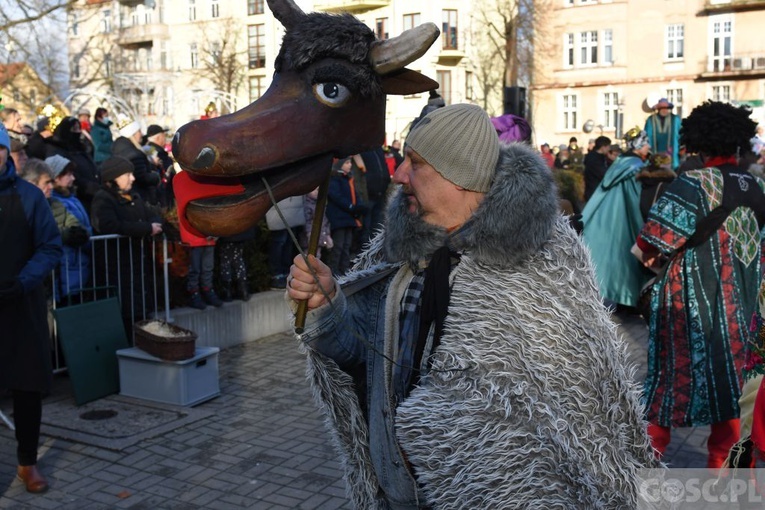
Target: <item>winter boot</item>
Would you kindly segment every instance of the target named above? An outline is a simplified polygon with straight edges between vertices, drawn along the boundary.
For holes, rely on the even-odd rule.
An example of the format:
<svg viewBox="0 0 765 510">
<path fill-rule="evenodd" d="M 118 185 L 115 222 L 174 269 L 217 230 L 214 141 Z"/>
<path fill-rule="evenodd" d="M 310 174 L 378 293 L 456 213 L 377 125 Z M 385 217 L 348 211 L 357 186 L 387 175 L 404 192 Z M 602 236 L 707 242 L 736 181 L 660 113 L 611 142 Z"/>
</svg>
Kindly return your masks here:
<svg viewBox="0 0 765 510">
<path fill-rule="evenodd" d="M 215 307 L 220 307 L 224 304 L 212 288 L 204 288 L 203 286 L 201 293 L 203 300 L 208 304 Z"/>
<path fill-rule="evenodd" d="M 236 294 L 237 298 L 242 300 L 246 302 L 250 299 L 250 295 L 248 289 L 246 281 L 237 281 L 237 289 Z"/>
<path fill-rule="evenodd" d="M 190 290 L 189 306 L 199 310 L 203 310 L 207 307 L 201 296 L 198 290 Z"/>
<path fill-rule="evenodd" d="M 222 285 L 219 296 L 223 302 L 232 302 L 232 288 L 231 282 L 223 282 Z"/>
</svg>

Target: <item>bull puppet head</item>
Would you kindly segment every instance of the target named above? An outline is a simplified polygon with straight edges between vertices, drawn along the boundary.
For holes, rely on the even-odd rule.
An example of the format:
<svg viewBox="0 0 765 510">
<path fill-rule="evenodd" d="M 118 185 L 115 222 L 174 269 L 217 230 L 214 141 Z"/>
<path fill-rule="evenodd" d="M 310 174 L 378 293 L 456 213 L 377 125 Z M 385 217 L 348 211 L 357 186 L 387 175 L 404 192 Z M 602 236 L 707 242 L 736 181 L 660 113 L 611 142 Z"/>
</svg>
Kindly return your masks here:
<svg viewBox="0 0 765 510">
<path fill-rule="evenodd" d="M 185 203 L 185 220 L 204 235 L 225 236 L 243 231 L 255 224 L 273 204 L 261 179 L 266 179 L 277 200 L 310 192 L 328 177 L 333 157 L 342 157 L 380 146 L 384 140 L 385 94 L 413 94 L 437 88 L 437 82 L 404 67 L 425 53 L 439 35 L 439 29 L 431 22 L 409 30 L 395 38 L 379 42 L 370 29 L 353 16 L 303 12 L 292 0 L 268 0 L 269 7 L 286 30 L 281 49 L 276 61 L 272 84 L 261 98 L 240 111 L 213 119 L 194 121 L 179 128 L 173 141 L 173 154 L 200 192 L 193 192 L 178 201 Z M 228 186 L 230 193 L 215 194 Z"/>
</svg>

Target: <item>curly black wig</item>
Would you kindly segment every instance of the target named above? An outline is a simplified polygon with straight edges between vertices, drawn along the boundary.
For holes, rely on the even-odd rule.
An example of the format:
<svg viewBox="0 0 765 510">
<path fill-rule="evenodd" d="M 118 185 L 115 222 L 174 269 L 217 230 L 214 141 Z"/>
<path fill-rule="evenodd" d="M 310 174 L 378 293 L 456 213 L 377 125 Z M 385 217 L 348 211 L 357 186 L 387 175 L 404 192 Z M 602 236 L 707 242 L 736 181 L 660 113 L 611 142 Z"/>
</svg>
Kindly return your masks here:
<svg viewBox="0 0 765 510">
<path fill-rule="evenodd" d="M 745 107 L 736 107 L 728 103 L 712 101 L 707 101 L 693 109 L 687 118 L 683 119 L 680 132 L 680 142 L 686 146 L 689 152 L 700 153 L 708 157 L 735 155 L 750 148 L 750 140 L 755 134 L 757 124 L 750 117 L 751 111 Z"/>
</svg>

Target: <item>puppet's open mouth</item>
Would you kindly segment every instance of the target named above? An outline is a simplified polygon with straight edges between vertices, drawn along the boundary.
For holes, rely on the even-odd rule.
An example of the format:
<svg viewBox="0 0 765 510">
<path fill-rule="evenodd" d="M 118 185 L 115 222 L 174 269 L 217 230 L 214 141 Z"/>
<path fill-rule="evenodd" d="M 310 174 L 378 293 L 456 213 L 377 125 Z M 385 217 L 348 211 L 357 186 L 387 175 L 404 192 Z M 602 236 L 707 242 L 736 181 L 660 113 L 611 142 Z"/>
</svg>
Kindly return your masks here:
<svg viewBox="0 0 765 510">
<path fill-rule="evenodd" d="M 263 181 L 265 178 L 276 202 L 288 197 L 306 194 L 314 189 L 326 179 L 331 169 L 332 154 L 326 153 L 278 167 L 257 172 L 246 176 L 229 178 L 217 177 L 213 178 L 196 175 L 193 170 L 187 170 L 189 184 L 175 188 L 180 214 L 185 216 L 191 226 L 203 234 L 210 236 L 228 236 L 243 232 L 258 222 L 273 204 L 270 196 Z"/>
</svg>

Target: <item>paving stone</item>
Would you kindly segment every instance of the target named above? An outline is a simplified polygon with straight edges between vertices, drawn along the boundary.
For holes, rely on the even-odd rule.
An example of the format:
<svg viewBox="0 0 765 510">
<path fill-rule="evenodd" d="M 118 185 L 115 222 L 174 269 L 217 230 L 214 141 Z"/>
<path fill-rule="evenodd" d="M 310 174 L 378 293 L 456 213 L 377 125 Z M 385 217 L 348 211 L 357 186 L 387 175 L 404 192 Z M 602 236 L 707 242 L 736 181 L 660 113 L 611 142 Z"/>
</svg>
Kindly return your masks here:
<svg viewBox="0 0 765 510">
<path fill-rule="evenodd" d="M 290 334 L 281 334 L 224 350 L 219 354 L 222 396 L 197 406 L 210 416 L 117 451 L 66 440 L 44 437 L 40 457 L 40 467 L 52 483 L 50 491 L 42 497 L 28 494 L 14 477 L 15 444 L 12 433 L 0 425 L 0 510 L 19 510 L 45 508 L 80 510 L 121 509 L 140 510 L 250 509 L 263 510 L 282 509 L 327 510 L 350 509 L 339 463 L 305 378 L 305 362 Z M 704 467 L 706 460 L 705 442 L 709 428 L 675 430 L 665 459 L 674 467 Z M 616 314 L 614 318 L 625 339 L 628 355 L 644 373 L 647 349 L 645 326 L 639 320 Z M 62 386 L 60 377 L 54 377 L 54 398 L 68 398 L 68 381 Z M 0 397 L 0 409 L 10 409 L 10 399 Z"/>
</svg>

